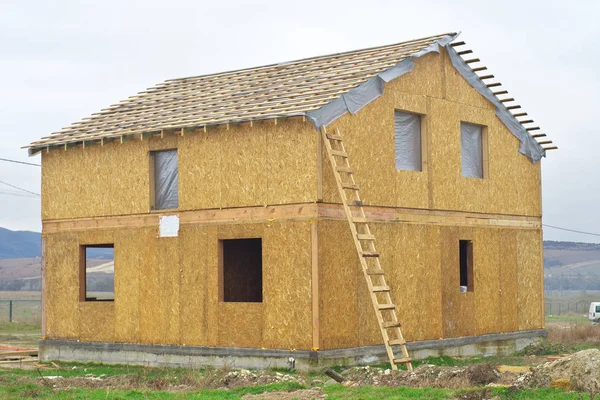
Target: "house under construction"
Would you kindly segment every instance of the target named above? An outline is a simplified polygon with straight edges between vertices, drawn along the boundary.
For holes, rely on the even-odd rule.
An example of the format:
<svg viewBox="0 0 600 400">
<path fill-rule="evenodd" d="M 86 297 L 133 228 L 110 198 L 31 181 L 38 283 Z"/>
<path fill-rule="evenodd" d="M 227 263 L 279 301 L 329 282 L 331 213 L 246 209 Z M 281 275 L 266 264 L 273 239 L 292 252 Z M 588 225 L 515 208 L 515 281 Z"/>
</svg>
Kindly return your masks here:
<svg viewBox="0 0 600 400">
<path fill-rule="evenodd" d="M 181 365 L 285 366 L 292 357 L 298 366 L 379 362 L 389 359 L 393 367 L 427 355 L 508 352 L 544 334 L 541 204 L 541 157 L 553 146 L 488 71 L 452 33 L 397 44 L 229 72 L 166 81 L 27 146 L 31 154 L 42 153 L 43 285 L 43 338 L 40 345 L 42 359 Z M 109 298 L 94 297 L 86 288 L 86 251 L 99 248 L 114 250 L 114 292 Z"/>
</svg>

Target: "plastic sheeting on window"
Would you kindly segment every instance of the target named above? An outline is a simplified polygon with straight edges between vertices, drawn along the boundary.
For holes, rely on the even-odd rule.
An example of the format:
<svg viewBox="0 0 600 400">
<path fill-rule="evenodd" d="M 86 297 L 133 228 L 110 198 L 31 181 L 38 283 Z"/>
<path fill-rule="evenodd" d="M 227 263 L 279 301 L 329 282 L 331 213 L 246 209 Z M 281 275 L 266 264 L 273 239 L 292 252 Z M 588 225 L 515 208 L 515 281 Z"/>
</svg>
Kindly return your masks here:
<svg viewBox="0 0 600 400">
<path fill-rule="evenodd" d="M 167 150 L 163 151 L 158 151 L 154 153 L 155 172 L 155 205 L 156 209 L 174 209 L 178 208 L 178 163 L 177 150 Z"/>
<path fill-rule="evenodd" d="M 421 115 L 400 111 L 395 111 L 395 162 L 397 170 L 405 170 L 422 171 L 421 148 Z"/>
<path fill-rule="evenodd" d="M 482 126 L 468 123 L 461 122 L 461 147 L 462 169 L 462 175 L 466 177 L 477 178 L 483 178 L 483 159 L 482 136 Z"/>
</svg>

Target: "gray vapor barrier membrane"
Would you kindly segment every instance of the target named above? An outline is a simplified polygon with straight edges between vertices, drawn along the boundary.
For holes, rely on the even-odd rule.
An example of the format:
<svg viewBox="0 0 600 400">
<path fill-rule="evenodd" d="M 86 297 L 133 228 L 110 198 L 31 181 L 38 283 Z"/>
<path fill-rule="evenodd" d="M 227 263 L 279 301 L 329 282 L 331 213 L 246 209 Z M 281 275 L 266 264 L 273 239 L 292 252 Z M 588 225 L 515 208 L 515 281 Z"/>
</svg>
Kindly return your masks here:
<svg viewBox="0 0 600 400">
<path fill-rule="evenodd" d="M 400 111 L 395 111 L 395 162 L 397 170 L 422 171 L 421 149 L 421 116 L 417 114 Z"/>
<path fill-rule="evenodd" d="M 156 209 L 174 209 L 178 208 L 178 163 L 177 150 L 167 150 L 165 151 L 159 151 L 155 152 L 155 202 Z"/>
<path fill-rule="evenodd" d="M 306 115 L 313 124 L 317 130 L 328 125 L 347 112 L 355 114 L 363 107 L 383 94 L 385 83 L 412 71 L 414 67 L 413 59 L 420 57 L 431 52 L 439 52 L 439 46 L 445 47 L 448 52 L 454 67 L 469 84 L 496 106 L 496 115 L 521 142 L 519 151 L 531 159 L 535 164 L 545 155 L 545 151 L 493 94 L 492 92 L 455 51 L 450 44 L 459 34 L 445 36 L 423 49 L 356 87 L 317 110 L 307 112 Z"/>
<path fill-rule="evenodd" d="M 466 177 L 479 178 L 483 178 L 483 160 L 482 137 L 482 126 L 468 123 L 461 122 L 461 149 L 462 175 Z"/>
</svg>

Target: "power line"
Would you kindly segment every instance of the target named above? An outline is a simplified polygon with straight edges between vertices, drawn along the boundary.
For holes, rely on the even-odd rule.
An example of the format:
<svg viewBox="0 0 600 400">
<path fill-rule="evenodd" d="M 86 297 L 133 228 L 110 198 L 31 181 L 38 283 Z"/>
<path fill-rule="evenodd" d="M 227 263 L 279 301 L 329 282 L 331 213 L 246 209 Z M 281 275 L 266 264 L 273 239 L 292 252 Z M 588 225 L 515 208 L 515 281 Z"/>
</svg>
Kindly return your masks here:
<svg viewBox="0 0 600 400">
<path fill-rule="evenodd" d="M 40 194 L 33 192 L 30 191 L 19 187 L 2 181 L 0 181 L 0 183 L 1 183 L 10 187 L 15 188 L 24 192 L 25 192 L 38 196 L 40 196 Z"/>
<path fill-rule="evenodd" d="M 583 234 L 595 236 L 600 236 L 600 234 L 581 231 L 565 228 L 555 226 L 544 224 L 542 224 L 543 226 L 555 229 L 566 231 Z"/>
<path fill-rule="evenodd" d="M 39 196 L 34 195 L 27 193 L 14 191 L 10 191 L 0 190 L 0 195 L 6 195 L 19 197 L 28 198 L 32 198 L 39 199 Z"/>
<path fill-rule="evenodd" d="M 13 160 L 8 159 L 0 158 L 0 161 L 10 162 L 20 164 L 28 165 L 32 166 L 36 166 L 41 167 L 41 165 L 39 164 L 25 162 L 21 161 Z"/>
</svg>

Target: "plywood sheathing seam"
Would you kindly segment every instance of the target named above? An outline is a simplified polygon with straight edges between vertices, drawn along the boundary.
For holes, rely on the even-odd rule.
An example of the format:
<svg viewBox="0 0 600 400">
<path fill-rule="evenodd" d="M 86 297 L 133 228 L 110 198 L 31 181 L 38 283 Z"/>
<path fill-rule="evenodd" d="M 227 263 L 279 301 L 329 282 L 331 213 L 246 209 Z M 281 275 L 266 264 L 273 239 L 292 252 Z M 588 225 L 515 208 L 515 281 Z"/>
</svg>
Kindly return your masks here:
<svg viewBox="0 0 600 400">
<path fill-rule="evenodd" d="M 331 129 L 339 129 L 345 133 L 344 139 L 347 151 L 352 159 L 356 179 L 361 186 L 364 203 L 369 205 L 492 213 L 515 215 L 541 216 L 540 189 L 540 162 L 534 165 L 518 152 L 519 142 L 495 115 L 494 106 L 469 85 L 452 67 L 446 51 L 439 54 L 429 54 L 416 60 L 414 70 L 387 84 L 384 94 L 353 115 L 344 115 L 331 124 Z M 394 110 L 403 110 L 423 115 L 427 144 L 427 159 L 426 172 L 396 170 L 394 163 Z M 488 140 L 489 177 L 485 179 L 464 178 L 461 171 L 460 121 L 470 122 L 487 126 Z M 324 165 L 323 184 L 324 202 L 339 203 L 330 166 Z"/>
<path fill-rule="evenodd" d="M 179 171 L 179 211 L 233 207 L 264 206 L 268 204 L 303 203 L 316 203 L 317 189 L 314 184 L 317 175 L 315 163 L 306 154 L 316 152 L 317 138 L 312 127 L 300 121 L 285 121 L 276 126 L 272 124 L 259 124 L 252 128 L 246 125 L 237 125 L 228 130 L 218 130 L 183 136 L 153 137 L 142 142 L 137 141 L 120 144 L 110 143 L 102 147 L 72 149 L 69 153 L 43 153 L 42 190 L 42 220 L 139 214 L 148 213 L 150 206 L 149 194 L 150 178 L 149 151 L 177 148 Z M 68 185 L 71 190 L 58 190 Z"/>
</svg>

